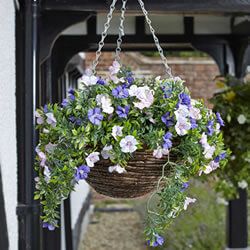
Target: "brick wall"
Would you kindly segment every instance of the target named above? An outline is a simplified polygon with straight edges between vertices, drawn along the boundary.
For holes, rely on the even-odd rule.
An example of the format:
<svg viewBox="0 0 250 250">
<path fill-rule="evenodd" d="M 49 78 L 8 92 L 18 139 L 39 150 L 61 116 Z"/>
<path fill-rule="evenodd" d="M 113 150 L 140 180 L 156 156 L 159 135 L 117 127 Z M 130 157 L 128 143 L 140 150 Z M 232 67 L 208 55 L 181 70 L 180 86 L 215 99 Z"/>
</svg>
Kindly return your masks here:
<svg viewBox="0 0 250 250">
<path fill-rule="evenodd" d="M 172 69 L 173 75 L 179 76 L 186 81 L 186 85 L 189 89 L 193 98 L 204 98 L 207 104 L 207 100 L 212 97 L 215 90 L 215 84 L 213 80 L 215 76 L 219 75 L 219 71 L 217 66 L 213 60 L 209 58 L 171 58 L 167 59 L 169 64 Z M 164 67 L 159 59 L 160 58 L 154 58 L 146 57 L 141 54 L 137 52 L 126 52 L 121 55 L 123 64 L 130 66 L 136 75 L 155 75 L 155 76 L 164 74 Z M 101 75 L 105 75 L 114 58 L 114 53 L 106 52 L 101 55 L 100 62 L 97 68 L 97 72 Z M 95 56 L 95 53 L 86 53 L 86 66 L 89 67 Z"/>
</svg>

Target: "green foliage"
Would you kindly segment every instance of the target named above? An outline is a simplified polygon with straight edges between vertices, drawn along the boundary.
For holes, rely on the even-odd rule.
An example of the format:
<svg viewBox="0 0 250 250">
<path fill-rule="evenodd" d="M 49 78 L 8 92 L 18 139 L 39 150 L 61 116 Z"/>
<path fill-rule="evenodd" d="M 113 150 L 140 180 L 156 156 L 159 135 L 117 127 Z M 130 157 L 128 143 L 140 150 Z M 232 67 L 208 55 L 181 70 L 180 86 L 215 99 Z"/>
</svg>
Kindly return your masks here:
<svg viewBox="0 0 250 250">
<path fill-rule="evenodd" d="M 250 185 L 250 108 L 250 83 L 244 83 L 230 76 L 223 78 L 219 78 L 217 82 L 218 87 L 220 87 L 221 91 L 215 95 L 211 101 L 214 105 L 214 110 L 219 111 L 225 122 L 225 127 L 222 128 L 226 146 L 232 151 L 232 157 L 225 166 L 215 173 L 217 174 L 218 180 L 216 187 L 218 191 L 222 193 L 224 197 L 229 199 L 234 198 L 238 195 L 237 190 L 241 183 Z"/>
</svg>

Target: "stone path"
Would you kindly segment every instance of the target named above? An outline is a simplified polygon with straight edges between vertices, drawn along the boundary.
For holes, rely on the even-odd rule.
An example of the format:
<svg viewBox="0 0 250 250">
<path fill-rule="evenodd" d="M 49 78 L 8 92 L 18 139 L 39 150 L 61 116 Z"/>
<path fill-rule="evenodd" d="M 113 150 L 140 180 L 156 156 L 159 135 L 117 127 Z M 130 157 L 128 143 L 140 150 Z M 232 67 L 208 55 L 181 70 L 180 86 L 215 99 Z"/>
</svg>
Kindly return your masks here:
<svg viewBox="0 0 250 250">
<path fill-rule="evenodd" d="M 89 224 L 83 241 L 80 245 L 79 250 L 143 250 L 147 249 L 143 240 L 143 228 L 142 221 L 140 215 L 136 212 L 132 211 L 126 212 L 100 212 L 96 211 L 92 216 L 90 224 Z M 124 207 L 127 208 L 127 206 Z"/>
</svg>

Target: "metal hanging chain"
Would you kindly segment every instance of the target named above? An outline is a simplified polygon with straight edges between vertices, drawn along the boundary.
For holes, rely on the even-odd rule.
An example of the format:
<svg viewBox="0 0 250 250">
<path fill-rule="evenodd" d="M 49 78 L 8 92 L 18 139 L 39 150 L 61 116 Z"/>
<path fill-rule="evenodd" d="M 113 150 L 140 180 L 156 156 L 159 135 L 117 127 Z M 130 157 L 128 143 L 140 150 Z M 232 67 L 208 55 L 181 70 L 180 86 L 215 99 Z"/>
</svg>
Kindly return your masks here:
<svg viewBox="0 0 250 250">
<path fill-rule="evenodd" d="M 94 75 L 96 72 L 96 66 L 98 65 L 100 56 L 101 55 L 101 51 L 104 45 L 104 41 L 107 35 L 108 30 L 110 27 L 110 21 L 111 23 L 113 13 L 115 9 L 115 7 L 117 0 L 113 0 L 112 4 L 110 6 L 110 10 L 108 14 L 107 15 L 106 23 L 104 25 L 104 30 L 101 35 L 101 39 L 99 43 L 98 44 L 98 50 L 96 52 L 96 57 L 92 64 L 92 71 Z"/>
<path fill-rule="evenodd" d="M 149 17 L 148 18 L 148 13 L 146 9 L 145 8 L 144 4 L 142 0 L 138 0 L 139 3 L 141 7 L 143 13 L 146 19 L 146 21 L 148 24 L 149 28 L 154 40 L 156 46 L 159 52 L 161 58 L 166 69 L 166 73 L 172 78 L 173 76 L 171 70 L 172 69 L 168 66 L 167 59 L 164 55 L 162 47 L 160 45 L 159 40 L 155 34 L 155 31 L 151 24 L 151 21 Z"/>
<path fill-rule="evenodd" d="M 122 0 L 121 14 L 120 19 L 119 32 L 119 36 L 117 40 L 117 45 L 115 59 L 116 61 L 120 62 L 121 45 L 122 43 L 122 36 L 124 36 L 125 35 L 124 28 L 125 13 L 126 9 L 127 0 Z"/>
</svg>

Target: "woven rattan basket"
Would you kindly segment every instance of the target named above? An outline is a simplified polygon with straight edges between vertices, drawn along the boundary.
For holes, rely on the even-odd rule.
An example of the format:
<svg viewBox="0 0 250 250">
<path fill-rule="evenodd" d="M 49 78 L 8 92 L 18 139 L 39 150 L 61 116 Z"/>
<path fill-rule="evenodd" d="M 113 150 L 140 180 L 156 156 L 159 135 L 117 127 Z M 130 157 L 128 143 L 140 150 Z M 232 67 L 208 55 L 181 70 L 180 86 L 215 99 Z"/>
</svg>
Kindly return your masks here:
<svg viewBox="0 0 250 250">
<path fill-rule="evenodd" d="M 159 159 L 153 157 L 152 152 L 141 151 L 137 151 L 129 161 L 126 167 L 127 172 L 122 174 L 114 173 L 109 173 L 108 168 L 109 166 L 114 165 L 108 160 L 102 160 L 95 164 L 95 167 L 92 168 L 86 181 L 99 193 L 108 196 L 116 198 L 134 198 L 146 195 L 146 194 L 152 192 L 156 188 L 157 182 L 159 178 L 162 174 L 162 169 L 163 165 L 167 162 L 167 157 Z M 166 173 L 168 172 L 166 167 Z"/>
</svg>

